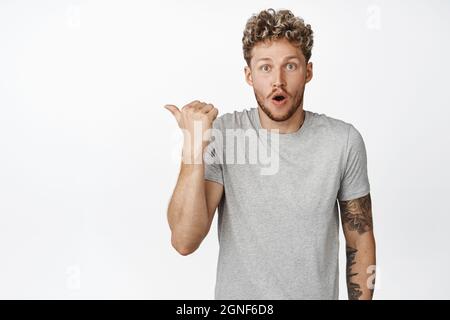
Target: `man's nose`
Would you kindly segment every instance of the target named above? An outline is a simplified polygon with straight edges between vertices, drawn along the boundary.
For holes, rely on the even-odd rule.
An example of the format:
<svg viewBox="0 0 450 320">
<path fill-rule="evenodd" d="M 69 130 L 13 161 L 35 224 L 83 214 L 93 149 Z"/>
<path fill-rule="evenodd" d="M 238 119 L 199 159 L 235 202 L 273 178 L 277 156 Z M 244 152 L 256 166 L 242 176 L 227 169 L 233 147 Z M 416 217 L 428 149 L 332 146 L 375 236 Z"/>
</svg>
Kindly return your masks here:
<svg viewBox="0 0 450 320">
<path fill-rule="evenodd" d="M 284 74 L 282 69 L 277 69 L 279 70 L 275 72 L 275 77 L 274 77 L 272 86 L 275 87 L 284 87 L 286 86 Z"/>
</svg>

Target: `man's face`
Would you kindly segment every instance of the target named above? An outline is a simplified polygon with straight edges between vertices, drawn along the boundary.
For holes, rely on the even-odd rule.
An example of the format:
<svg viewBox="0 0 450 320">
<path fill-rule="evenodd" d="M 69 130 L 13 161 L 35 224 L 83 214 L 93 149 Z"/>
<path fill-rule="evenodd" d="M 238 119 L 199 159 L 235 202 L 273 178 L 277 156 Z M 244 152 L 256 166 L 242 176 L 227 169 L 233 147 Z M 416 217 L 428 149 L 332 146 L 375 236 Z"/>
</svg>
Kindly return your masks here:
<svg viewBox="0 0 450 320">
<path fill-rule="evenodd" d="M 286 39 L 280 39 L 275 41 L 265 42 L 261 42 L 255 45 L 252 50 L 252 57 L 250 63 L 250 68 L 246 65 L 245 70 L 246 81 L 253 87 L 256 99 L 258 104 L 268 117 L 274 121 L 284 121 L 288 119 L 296 112 L 303 102 L 304 85 L 312 79 L 312 62 L 306 63 L 303 53 Z M 278 92 L 285 96 L 284 100 L 277 102 L 273 99 Z"/>
</svg>

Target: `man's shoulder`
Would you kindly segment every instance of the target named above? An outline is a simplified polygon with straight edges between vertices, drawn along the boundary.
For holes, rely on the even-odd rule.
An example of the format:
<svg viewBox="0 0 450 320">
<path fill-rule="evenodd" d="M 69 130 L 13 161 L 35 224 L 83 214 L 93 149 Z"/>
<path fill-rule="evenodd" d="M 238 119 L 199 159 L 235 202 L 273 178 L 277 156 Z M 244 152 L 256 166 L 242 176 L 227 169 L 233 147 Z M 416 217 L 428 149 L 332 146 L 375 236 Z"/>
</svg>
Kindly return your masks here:
<svg viewBox="0 0 450 320">
<path fill-rule="evenodd" d="M 320 113 L 312 111 L 308 111 L 311 113 L 311 116 L 317 124 L 317 125 L 326 126 L 332 128 L 346 128 L 348 131 L 348 127 L 352 124 L 348 122 L 338 118 L 332 117 L 324 113 Z"/>
<path fill-rule="evenodd" d="M 215 119 L 213 123 L 213 127 L 219 129 L 227 129 L 248 128 L 253 121 L 252 113 L 254 110 L 254 108 L 248 108 L 250 109 L 235 110 L 231 112 L 227 112 L 219 116 Z"/>
<path fill-rule="evenodd" d="M 321 131 L 327 134 L 331 134 L 335 136 L 341 136 L 344 138 L 346 138 L 351 130 L 356 130 L 352 123 L 343 120 L 338 118 L 332 117 L 326 114 L 310 111 L 312 120 L 312 125 L 316 130 Z"/>
</svg>

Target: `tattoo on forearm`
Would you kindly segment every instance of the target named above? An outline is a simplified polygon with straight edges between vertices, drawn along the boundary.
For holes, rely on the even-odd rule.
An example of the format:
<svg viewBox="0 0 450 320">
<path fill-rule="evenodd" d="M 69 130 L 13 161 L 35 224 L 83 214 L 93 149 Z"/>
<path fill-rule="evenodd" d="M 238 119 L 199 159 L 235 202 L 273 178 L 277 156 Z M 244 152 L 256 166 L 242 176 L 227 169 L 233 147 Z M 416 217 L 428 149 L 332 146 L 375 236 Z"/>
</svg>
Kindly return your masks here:
<svg viewBox="0 0 450 320">
<path fill-rule="evenodd" d="M 351 277 L 352 277 L 358 274 L 359 273 L 352 273 L 352 266 L 355 264 L 356 254 L 358 250 L 349 246 L 346 246 L 347 266 L 346 274 L 347 276 L 347 282 L 348 296 L 349 300 L 358 300 L 362 293 L 361 289 L 359 284 L 352 282 L 351 281 Z"/>
<path fill-rule="evenodd" d="M 360 234 L 362 234 L 368 231 L 372 230 L 373 226 L 372 219 L 371 200 L 370 193 L 365 196 L 357 199 L 346 201 L 339 201 L 341 213 L 343 224 L 347 226 L 349 230 L 356 231 Z"/>
<path fill-rule="evenodd" d="M 372 282 L 369 287 L 368 289 L 369 289 L 370 296 L 371 300 L 373 298 L 375 282 L 375 268 L 372 272 L 371 277 Z"/>
</svg>

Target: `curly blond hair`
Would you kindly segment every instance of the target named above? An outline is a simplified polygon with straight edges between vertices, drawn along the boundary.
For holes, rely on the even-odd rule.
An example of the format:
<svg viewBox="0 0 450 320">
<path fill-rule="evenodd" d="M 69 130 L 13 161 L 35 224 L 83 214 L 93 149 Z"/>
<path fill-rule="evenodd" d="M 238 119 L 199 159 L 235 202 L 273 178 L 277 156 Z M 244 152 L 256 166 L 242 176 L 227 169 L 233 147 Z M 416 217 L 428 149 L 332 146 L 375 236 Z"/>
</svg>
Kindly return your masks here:
<svg viewBox="0 0 450 320">
<path fill-rule="evenodd" d="M 250 66 L 251 54 L 252 49 L 257 43 L 284 38 L 301 50 L 307 62 L 310 60 L 313 43 L 313 32 L 309 24 L 305 24 L 303 19 L 299 17 L 295 17 L 293 13 L 289 10 L 276 10 L 269 8 L 251 16 L 247 22 L 244 30 L 242 39 L 244 58 L 248 66 Z"/>
</svg>

